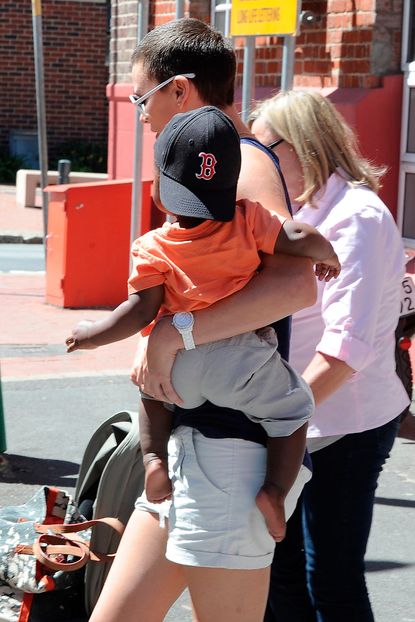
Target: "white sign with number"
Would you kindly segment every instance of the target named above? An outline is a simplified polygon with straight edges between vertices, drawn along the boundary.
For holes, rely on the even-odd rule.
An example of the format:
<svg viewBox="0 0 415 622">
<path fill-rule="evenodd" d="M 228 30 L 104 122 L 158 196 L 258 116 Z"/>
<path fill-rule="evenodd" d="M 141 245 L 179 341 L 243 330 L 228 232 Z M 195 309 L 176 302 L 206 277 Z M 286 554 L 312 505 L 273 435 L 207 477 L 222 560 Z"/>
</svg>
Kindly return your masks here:
<svg viewBox="0 0 415 622">
<path fill-rule="evenodd" d="M 411 277 L 405 277 L 402 281 L 401 307 L 400 314 L 401 318 L 415 313 L 415 285 Z"/>
</svg>

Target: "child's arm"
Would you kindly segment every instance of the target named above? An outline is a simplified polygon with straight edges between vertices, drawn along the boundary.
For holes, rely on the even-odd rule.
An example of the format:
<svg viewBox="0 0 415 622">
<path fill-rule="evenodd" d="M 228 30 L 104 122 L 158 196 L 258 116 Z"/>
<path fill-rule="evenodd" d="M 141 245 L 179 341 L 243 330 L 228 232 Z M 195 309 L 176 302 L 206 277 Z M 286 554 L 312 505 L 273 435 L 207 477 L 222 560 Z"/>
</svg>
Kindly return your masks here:
<svg viewBox="0 0 415 622">
<path fill-rule="evenodd" d="M 164 287 L 160 285 L 130 295 L 128 299 L 122 303 L 108 316 L 102 320 L 94 322 L 85 321 L 81 322 L 73 329 L 71 337 L 66 339 L 67 353 L 79 349 L 92 349 L 107 344 L 124 339 L 138 332 L 146 326 L 156 317 L 164 296 Z"/>
<path fill-rule="evenodd" d="M 328 280 L 338 277 L 341 267 L 337 256 L 330 242 L 313 227 L 305 223 L 290 220 L 286 220 L 282 226 L 276 242 L 274 252 L 280 252 L 291 255 L 310 257 L 316 264 L 315 271 L 320 280 Z"/>
</svg>

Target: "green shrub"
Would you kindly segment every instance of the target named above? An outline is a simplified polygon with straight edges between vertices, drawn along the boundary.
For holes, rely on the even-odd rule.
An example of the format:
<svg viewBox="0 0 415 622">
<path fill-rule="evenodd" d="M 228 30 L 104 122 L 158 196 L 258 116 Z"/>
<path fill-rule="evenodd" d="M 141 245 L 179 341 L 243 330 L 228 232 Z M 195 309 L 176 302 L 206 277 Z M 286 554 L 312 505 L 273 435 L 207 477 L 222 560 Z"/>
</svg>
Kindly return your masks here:
<svg viewBox="0 0 415 622">
<path fill-rule="evenodd" d="M 55 151 L 58 155 L 51 163 L 50 169 L 57 170 L 58 166 L 58 160 L 63 159 L 67 159 L 71 161 L 71 171 L 82 172 L 86 172 L 107 173 L 107 149 L 106 144 L 102 145 L 78 140 L 74 140 L 58 145 Z"/>
<path fill-rule="evenodd" d="M 7 184 L 15 184 L 16 175 L 17 171 L 22 168 L 27 168 L 26 163 L 26 159 L 22 156 L 15 155 L 11 155 L 6 153 L 0 153 L 0 183 Z"/>
</svg>

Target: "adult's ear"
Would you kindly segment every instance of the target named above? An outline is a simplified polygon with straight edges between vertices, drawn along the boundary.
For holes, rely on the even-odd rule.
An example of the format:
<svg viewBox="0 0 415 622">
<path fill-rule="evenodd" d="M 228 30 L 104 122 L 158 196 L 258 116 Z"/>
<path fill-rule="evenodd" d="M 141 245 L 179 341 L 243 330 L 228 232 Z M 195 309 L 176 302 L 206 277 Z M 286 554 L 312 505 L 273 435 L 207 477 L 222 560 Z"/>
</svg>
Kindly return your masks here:
<svg viewBox="0 0 415 622">
<path fill-rule="evenodd" d="M 174 93 L 176 98 L 176 102 L 179 110 L 186 110 L 188 106 L 189 100 L 192 99 L 192 93 L 194 89 L 194 85 L 191 84 L 191 79 L 184 77 L 186 76 L 179 75 L 174 78 L 173 85 Z"/>
</svg>

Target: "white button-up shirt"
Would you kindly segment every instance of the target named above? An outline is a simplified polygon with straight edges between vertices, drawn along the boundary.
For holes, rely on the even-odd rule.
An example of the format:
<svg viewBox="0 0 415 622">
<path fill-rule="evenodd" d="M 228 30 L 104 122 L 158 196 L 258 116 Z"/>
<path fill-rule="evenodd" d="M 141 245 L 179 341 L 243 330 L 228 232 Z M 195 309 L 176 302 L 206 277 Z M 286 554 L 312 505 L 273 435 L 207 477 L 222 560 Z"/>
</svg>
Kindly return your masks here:
<svg viewBox="0 0 415 622">
<path fill-rule="evenodd" d="M 341 435 L 372 429 L 384 424 L 402 412 L 409 402 L 404 388 L 395 372 L 395 341 L 394 332 L 398 321 L 400 305 L 401 281 L 404 274 L 404 254 L 402 240 L 391 214 L 376 194 L 366 187 L 352 187 L 342 178 L 340 170 L 330 177 L 323 192 L 319 192 L 315 200 L 316 208 L 306 204 L 294 215 L 295 219 L 313 225 L 332 242 L 342 266 L 341 276 L 327 283 L 318 281 L 318 296 L 316 304 L 297 313 L 293 319 L 290 362 L 300 373 L 304 370 L 317 351 L 344 361 L 356 372 L 340 389 L 318 406 L 309 424 L 308 436 L 312 438 Z"/>
</svg>

